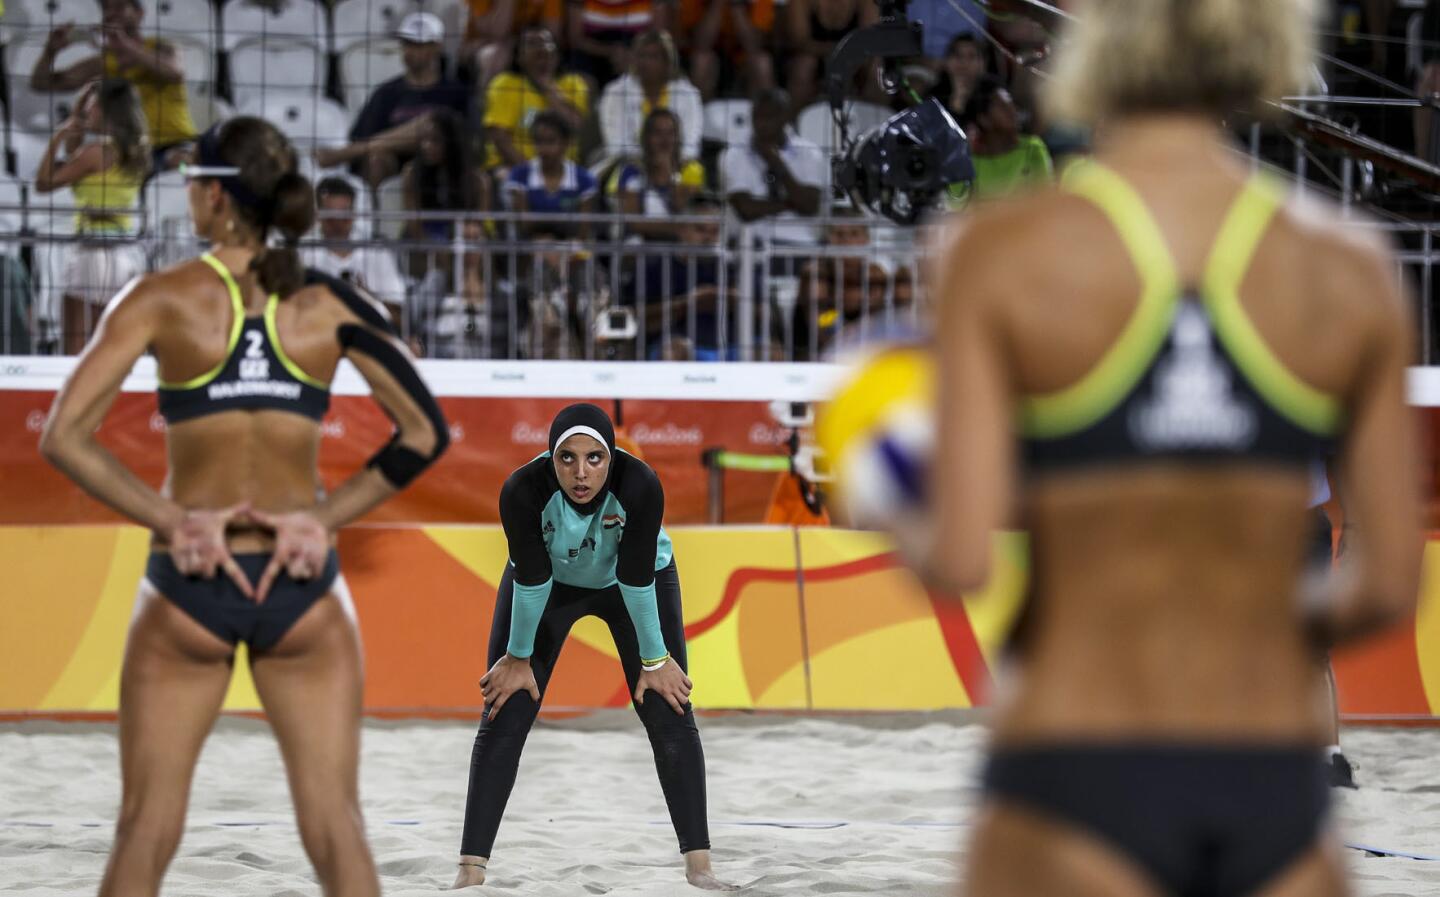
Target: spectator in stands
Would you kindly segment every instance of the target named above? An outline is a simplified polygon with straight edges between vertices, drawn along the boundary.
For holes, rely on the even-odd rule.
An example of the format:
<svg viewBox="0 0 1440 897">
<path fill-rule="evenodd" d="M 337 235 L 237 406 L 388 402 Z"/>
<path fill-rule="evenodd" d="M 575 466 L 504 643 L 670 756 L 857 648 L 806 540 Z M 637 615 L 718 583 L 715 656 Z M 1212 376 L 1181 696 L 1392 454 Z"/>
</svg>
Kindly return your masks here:
<svg viewBox="0 0 1440 897">
<path fill-rule="evenodd" d="M 990 70 L 988 58 L 978 39 L 968 32 L 956 35 L 946 49 L 939 80 L 931 94 L 943 103 L 957 121 L 963 117 L 967 105 L 976 85 Z"/>
<path fill-rule="evenodd" d="M 572 214 L 589 214 L 596 211 L 598 184 L 589 170 L 568 158 L 573 142 L 574 134 L 570 124 L 564 117 L 553 111 L 545 111 L 536 115 L 530 127 L 531 138 L 536 152 L 535 158 L 510 168 L 505 185 L 506 204 L 516 213 Z M 527 237 L 543 230 L 561 237 L 577 236 L 587 238 L 591 230 L 590 222 L 568 223 L 556 220 L 538 221 L 523 220 L 518 227 L 519 235 Z"/>
<path fill-rule="evenodd" d="M 788 94 L 779 88 L 761 92 L 752 103 L 753 136 L 750 144 L 727 147 L 721 158 L 722 179 L 730 205 L 744 222 L 766 221 L 762 231 L 779 244 L 814 245 L 819 236 L 815 225 L 802 219 L 820 214 L 824 195 L 829 183 L 830 162 L 816 145 L 795 135 L 789 127 L 792 113 Z"/>
<path fill-rule="evenodd" d="M 530 27 L 545 27 L 552 33 L 559 33 L 563 25 L 563 0 L 468 0 L 469 14 L 460 56 L 474 71 L 479 88 L 484 89 L 492 79 L 507 68 L 514 55 L 517 34 Z"/>
<path fill-rule="evenodd" d="M 322 179 L 316 187 L 317 206 L 321 214 L 318 220 L 320 237 L 330 245 L 309 248 L 304 252 L 305 265 L 352 283 L 366 290 L 385 305 L 398 328 L 404 323 L 405 286 L 393 254 L 383 247 L 357 247 L 351 243 L 355 220 L 354 216 L 357 194 L 352 184 L 343 178 L 333 176 Z"/>
<path fill-rule="evenodd" d="M 768 45 L 775 22 L 775 0 L 680 0 L 677 34 L 689 65 L 691 78 L 705 102 L 715 98 L 723 81 L 737 78 L 749 96 L 775 86 L 773 61 Z"/>
<path fill-rule="evenodd" d="M 671 23 L 671 0 L 567 0 L 568 8 L 567 40 L 572 68 L 592 79 L 594 85 L 603 86 L 631 68 L 630 51 L 635 36 L 651 29 L 668 30 Z"/>
<path fill-rule="evenodd" d="M 484 121 L 485 135 L 492 149 L 486 163 L 488 168 L 518 165 L 533 157 L 535 151 L 529 132 L 534 116 L 543 111 L 552 111 L 567 121 L 572 132 L 578 131 L 589 112 L 589 87 L 584 78 L 574 74 L 559 74 L 559 55 L 554 36 L 547 28 L 528 27 L 522 34 L 516 54 L 516 70 L 495 76 L 488 87 Z M 579 157 L 572 147 L 571 159 Z"/>
<path fill-rule="evenodd" d="M 403 185 L 406 209 L 413 212 L 462 212 L 480 210 L 486 205 L 484 181 L 471 163 L 469 145 L 463 119 L 454 111 L 442 110 L 426 117 L 418 131 L 418 154 L 403 170 Z M 454 221 L 443 219 L 426 220 L 418 217 L 407 223 L 406 233 L 409 238 L 446 242 L 452 238 Z"/>
<path fill-rule="evenodd" d="M 829 58 L 839 40 L 859 27 L 871 24 L 878 20 L 878 6 L 870 0 L 789 0 L 786 9 L 789 31 L 787 85 L 797 109 L 807 106 L 818 94 L 819 83 Z"/>
<path fill-rule="evenodd" d="M 643 298 L 643 323 L 650 358 L 672 359 L 683 354 L 700 361 L 737 360 L 739 355 L 736 337 L 737 295 L 733 277 L 722 292 L 720 284 L 720 258 L 712 251 L 721 246 L 720 217 L 724 209 L 716 199 L 697 193 L 685 208 L 685 215 L 711 218 L 706 221 L 691 222 L 678 226 L 680 246 L 692 248 L 693 255 L 671 257 L 647 256 L 642 280 L 633 293 L 625 295 L 624 303 L 639 310 Z M 722 317 L 727 324 L 723 349 L 719 333 Z M 688 343 L 682 348 L 673 342 L 681 337 Z"/>
<path fill-rule="evenodd" d="M 675 228 L 668 218 L 684 213 L 692 197 L 704 187 L 704 168 L 696 159 L 684 159 L 681 153 L 680 120 L 674 112 L 664 107 L 652 110 L 646 118 L 640 134 L 641 161 L 624 163 L 612 176 L 610 189 L 617 209 L 629 216 L 640 216 L 647 220 L 628 222 L 630 232 L 648 240 L 667 241 L 675 239 Z"/>
<path fill-rule="evenodd" d="M 639 155 L 641 130 L 652 110 L 664 109 L 672 112 L 679 129 L 677 151 L 686 159 L 699 159 L 704 121 L 703 105 L 699 91 L 685 77 L 679 66 L 674 42 L 668 32 L 653 30 L 639 35 L 634 41 L 631 71 L 612 82 L 604 89 L 599 102 L 600 127 L 606 156 L 612 160 Z"/>
<path fill-rule="evenodd" d="M 144 11 L 140 0 L 101 0 L 102 22 L 99 30 L 78 29 L 70 22 L 53 29 L 31 72 L 31 88 L 38 92 L 70 93 L 99 78 L 118 78 L 132 83 L 139 96 L 147 126 L 147 141 L 155 153 L 153 165 L 160 168 L 170 168 L 182 160 L 187 145 L 197 133 L 190 115 L 183 70 L 175 46 L 157 37 L 142 38 L 141 27 Z M 57 72 L 54 68 L 56 56 L 68 46 L 84 41 L 94 44 L 100 52 Z"/>
<path fill-rule="evenodd" d="M 472 98 L 469 87 L 445 76 L 442 69 L 443 22 L 436 15 L 425 12 L 414 12 L 404 17 L 395 35 L 401 42 L 405 73 L 377 86 L 360 112 L 349 134 L 350 143 L 342 147 L 316 148 L 314 157 L 323 168 L 351 163 L 354 171 L 374 187 L 401 171 L 414 157 L 427 120 L 442 110 L 464 117 L 470 113 Z"/>
<path fill-rule="evenodd" d="M 845 329 L 869 326 L 874 334 L 890 323 L 883 318 L 888 312 L 908 307 L 913 299 L 913 283 L 910 268 L 896 266 L 891 258 L 875 250 L 870 227 L 862 213 L 852 207 L 831 211 L 835 222 L 826 227 L 825 246 L 844 247 L 845 256 L 809 260 L 801 269 L 794 330 L 796 358 L 819 360 L 825 357 Z"/>
<path fill-rule="evenodd" d="M 66 354 L 79 353 L 104 307 L 127 282 L 145 272 L 145 257 L 137 243 L 118 240 L 132 234 L 132 219 L 125 211 L 133 208 L 151 164 L 146 121 L 136 89 L 126 80 L 115 78 L 90 83 L 79 95 L 74 112 L 52 135 L 35 176 L 34 189 L 41 194 L 69 187 L 80 210 L 75 221 L 81 240 L 73 246 L 63 274 L 62 329 Z"/>
<path fill-rule="evenodd" d="M 995 78 L 986 75 L 976 86 L 960 122 L 970 140 L 976 172 L 974 195 L 978 199 L 1004 196 L 1025 188 L 1050 181 L 1054 176 L 1052 160 L 1044 142 L 1037 137 L 1021 133 L 1019 112 L 1007 89 Z"/>
<path fill-rule="evenodd" d="M 456 112 L 442 109 L 426 117 L 419 131 L 418 155 L 406 167 L 402 175 L 405 209 L 413 213 L 439 212 L 449 214 L 448 218 L 413 218 L 406 223 L 404 234 L 410 240 L 447 246 L 454 239 L 456 222 L 465 222 L 466 238 L 480 236 L 478 223 L 466 220 L 460 213 L 481 210 L 489 206 L 486 182 L 472 163 L 464 121 Z M 452 257 L 447 249 L 437 248 L 411 251 L 408 274 L 418 281 L 436 274 L 446 282 L 439 290 L 451 290 Z"/>
</svg>

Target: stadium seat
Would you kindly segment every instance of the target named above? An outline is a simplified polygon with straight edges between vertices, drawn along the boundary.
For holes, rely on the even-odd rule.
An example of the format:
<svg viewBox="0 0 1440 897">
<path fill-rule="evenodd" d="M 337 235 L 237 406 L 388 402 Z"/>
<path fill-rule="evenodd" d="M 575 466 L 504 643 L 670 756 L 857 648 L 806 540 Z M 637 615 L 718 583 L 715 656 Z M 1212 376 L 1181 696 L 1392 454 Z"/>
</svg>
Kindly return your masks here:
<svg viewBox="0 0 1440 897">
<path fill-rule="evenodd" d="M 177 171 L 167 171 L 156 175 L 146 185 L 144 191 L 145 215 L 147 233 L 154 235 L 160 231 L 162 223 L 176 219 L 188 219 L 189 212 L 187 180 Z"/>
<path fill-rule="evenodd" d="M 836 135 L 831 107 L 824 101 L 819 101 L 805 108 L 798 117 L 796 127 L 799 136 L 814 143 L 829 155 L 836 150 Z M 877 104 L 862 102 L 846 103 L 845 110 L 849 118 L 848 131 L 851 138 L 857 138 L 867 130 L 885 121 L 894 114 L 892 110 Z"/>
<path fill-rule="evenodd" d="M 231 117 L 234 113 L 234 109 L 222 99 L 213 95 L 211 86 L 191 84 L 188 87 L 188 103 L 192 121 L 198 131 L 203 132 L 216 123 Z"/>
<path fill-rule="evenodd" d="M 167 171 L 155 176 L 147 183 L 143 197 L 145 205 L 145 241 L 151 265 L 156 268 L 167 267 L 196 254 L 198 246 L 192 227 L 189 211 L 187 182 L 178 171 Z"/>
<path fill-rule="evenodd" d="M 261 94 L 252 95 L 236 107 L 239 114 L 261 116 L 278 127 L 307 155 L 316 145 L 337 145 L 346 142 L 349 126 L 349 118 L 343 108 L 333 101 L 307 91 L 289 91 L 274 89 Z"/>
<path fill-rule="evenodd" d="M 404 180 L 402 175 L 397 175 L 382 182 L 376 189 L 376 206 L 378 211 L 389 213 L 405 212 L 404 193 Z M 374 231 L 379 239 L 397 240 L 401 238 L 405 223 L 403 219 L 398 217 L 378 220 Z"/>
<path fill-rule="evenodd" d="M 205 48 L 212 54 L 219 46 L 218 22 L 213 5 L 207 0 L 140 0 L 144 11 L 141 28 L 145 37 L 158 36 L 170 41 L 182 41 Z M 187 69 L 187 79 L 194 79 Z"/>
<path fill-rule="evenodd" d="M 22 207 L 24 200 L 24 183 L 21 179 L 5 174 L 0 174 L 0 233 L 12 234 L 19 231 L 23 223 Z M 19 247 L 5 245 L 0 251 L 12 253 Z"/>
<path fill-rule="evenodd" d="M 402 74 L 404 70 L 400 43 L 392 38 L 353 45 L 340 54 L 340 69 L 344 99 L 352 115 L 356 115 L 379 84 Z"/>
<path fill-rule="evenodd" d="M 752 135 L 751 101 L 742 99 L 718 99 L 705 103 L 703 134 L 705 140 L 728 146 L 748 143 Z"/>
<path fill-rule="evenodd" d="M 4 46 L 5 63 L 10 93 L 10 120 L 12 128 L 31 131 L 40 131 L 48 135 L 69 113 L 73 97 L 70 93 L 37 92 L 31 89 L 31 73 L 37 60 L 41 57 L 48 34 L 43 32 L 29 35 Z M 57 56 L 55 68 L 61 70 L 94 54 L 97 50 L 88 44 L 77 44 L 67 48 Z"/>
<path fill-rule="evenodd" d="M 92 0 L 7 0 L 4 6 L 4 14 L 0 18 L 0 43 L 8 43 L 30 37 L 38 36 L 42 43 L 52 29 L 66 23 L 73 23 L 79 26 L 94 26 L 100 24 L 101 14 L 100 5 Z"/>
<path fill-rule="evenodd" d="M 35 315 L 42 321 L 57 322 L 61 301 L 60 282 L 69 254 L 69 243 L 38 241 L 34 247 L 32 273 L 37 281 Z M 29 228 L 36 233 L 54 235 L 72 235 L 75 231 L 74 219 L 76 205 L 73 193 L 66 189 L 38 195 L 32 186 L 29 191 L 27 210 Z"/>
<path fill-rule="evenodd" d="M 164 39 L 175 48 L 189 90 L 197 89 L 210 90 L 213 83 L 216 69 L 214 50 L 212 46 L 195 39 L 188 35 L 167 35 Z"/>
<path fill-rule="evenodd" d="M 329 20 L 324 6 L 314 0 L 286 0 L 277 12 L 270 5 L 262 6 L 248 0 L 230 0 L 223 6 L 221 26 L 224 50 L 231 52 L 244 43 L 273 41 L 309 43 L 323 54 L 330 51 Z M 236 70 L 232 59 L 232 75 Z"/>
<path fill-rule="evenodd" d="M 334 51 L 342 57 L 354 46 L 391 38 L 404 15 L 414 7 L 409 0 L 339 0 L 334 7 Z"/>
<path fill-rule="evenodd" d="M 272 40 L 265 42 L 256 41 L 243 44 L 230 53 L 231 92 L 237 106 L 247 105 L 254 97 L 279 90 L 292 93 L 304 91 L 317 96 L 322 92 L 325 81 L 325 56 L 311 44 L 299 42 L 281 42 Z"/>
<path fill-rule="evenodd" d="M 33 178 L 48 143 L 48 135 L 36 132 L 22 131 L 17 127 L 11 129 L 8 140 L 8 147 L 15 157 L 14 175 L 27 182 Z"/>
</svg>

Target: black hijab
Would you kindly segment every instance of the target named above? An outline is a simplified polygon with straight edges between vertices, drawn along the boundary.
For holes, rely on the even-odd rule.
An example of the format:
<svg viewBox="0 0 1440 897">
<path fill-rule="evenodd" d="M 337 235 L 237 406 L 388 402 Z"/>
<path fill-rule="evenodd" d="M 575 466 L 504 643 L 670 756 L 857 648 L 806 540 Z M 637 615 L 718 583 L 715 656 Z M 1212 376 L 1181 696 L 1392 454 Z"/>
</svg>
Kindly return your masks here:
<svg viewBox="0 0 1440 897">
<path fill-rule="evenodd" d="M 562 409 L 552 421 L 548 442 L 551 455 L 550 473 L 554 476 L 553 458 L 560 444 L 572 435 L 582 434 L 590 436 L 604 445 L 611 459 L 611 466 L 607 474 L 606 482 L 596 489 L 588 502 L 582 504 L 574 501 L 569 495 L 561 491 L 566 502 L 579 513 L 587 515 L 597 512 L 609 490 L 609 485 L 613 476 L 616 450 L 613 424 L 605 411 L 593 404 L 577 403 Z"/>
</svg>

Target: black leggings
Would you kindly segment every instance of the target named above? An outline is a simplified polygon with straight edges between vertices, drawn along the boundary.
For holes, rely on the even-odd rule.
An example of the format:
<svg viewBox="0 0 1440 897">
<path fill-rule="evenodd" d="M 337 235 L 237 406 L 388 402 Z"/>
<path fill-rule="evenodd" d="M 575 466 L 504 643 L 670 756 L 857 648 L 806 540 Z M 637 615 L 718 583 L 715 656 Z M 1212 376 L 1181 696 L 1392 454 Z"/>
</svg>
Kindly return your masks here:
<svg viewBox="0 0 1440 897">
<path fill-rule="evenodd" d="M 489 857 L 516 775 L 522 749 L 540 706 L 523 690 L 512 695 L 493 722 L 487 704 L 473 747 L 461 855 Z M 709 848 L 704 759 L 692 706 L 686 703 L 684 716 L 678 715 L 665 699 L 648 691 L 642 704 L 632 702 L 648 733 L 660 782 L 682 853 Z M 618 588 L 584 589 L 555 582 L 538 627 L 531 664 L 542 698 L 571 627 L 582 617 L 593 615 L 606 622 L 616 645 L 632 696 L 641 673 L 639 648 L 635 630 Z M 654 575 L 661 630 L 667 649 L 682 669 L 688 669 L 678 575 L 674 563 Z M 510 632 L 513 578 L 508 566 L 499 586 L 490 636 L 487 670 L 506 652 Z"/>
</svg>

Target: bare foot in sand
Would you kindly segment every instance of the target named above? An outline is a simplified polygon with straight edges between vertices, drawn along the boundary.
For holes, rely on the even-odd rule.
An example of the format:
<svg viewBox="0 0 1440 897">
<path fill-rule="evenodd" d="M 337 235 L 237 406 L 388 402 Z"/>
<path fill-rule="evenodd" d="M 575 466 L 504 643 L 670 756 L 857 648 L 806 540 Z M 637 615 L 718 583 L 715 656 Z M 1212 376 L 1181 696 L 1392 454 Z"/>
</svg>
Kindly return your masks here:
<svg viewBox="0 0 1440 897">
<path fill-rule="evenodd" d="M 485 867 L 489 859 L 482 857 L 462 855 L 460 859 L 457 877 L 450 889 L 452 890 L 481 885 L 485 883 Z"/>
<path fill-rule="evenodd" d="M 736 891 L 741 890 L 739 886 L 723 882 L 716 878 L 711 867 L 710 854 L 709 850 L 695 850 L 685 854 L 687 880 L 691 885 L 703 890 L 716 891 Z"/>
</svg>

